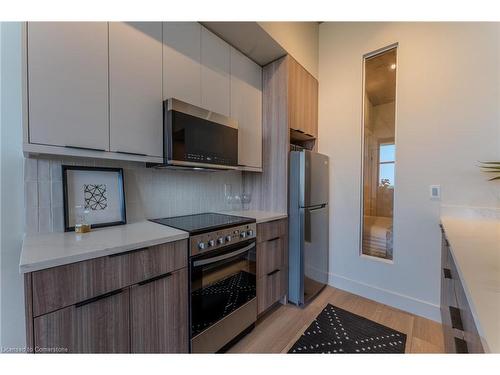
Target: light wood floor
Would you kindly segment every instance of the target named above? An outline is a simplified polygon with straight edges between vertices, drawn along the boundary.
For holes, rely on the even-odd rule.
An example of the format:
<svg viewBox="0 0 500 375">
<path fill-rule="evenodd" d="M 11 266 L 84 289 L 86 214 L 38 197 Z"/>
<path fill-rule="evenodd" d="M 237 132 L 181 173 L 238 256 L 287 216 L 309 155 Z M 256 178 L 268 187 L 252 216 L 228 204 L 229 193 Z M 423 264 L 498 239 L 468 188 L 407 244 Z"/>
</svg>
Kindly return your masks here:
<svg viewBox="0 0 500 375">
<path fill-rule="evenodd" d="M 444 353 L 444 342 L 441 324 L 373 301 L 332 287 L 327 287 L 308 305 L 302 309 L 292 305 L 280 306 L 261 318 L 254 329 L 246 336 L 229 349 L 229 353 L 286 353 L 310 324 L 328 303 L 369 319 L 399 331 L 407 335 L 406 353 Z"/>
</svg>

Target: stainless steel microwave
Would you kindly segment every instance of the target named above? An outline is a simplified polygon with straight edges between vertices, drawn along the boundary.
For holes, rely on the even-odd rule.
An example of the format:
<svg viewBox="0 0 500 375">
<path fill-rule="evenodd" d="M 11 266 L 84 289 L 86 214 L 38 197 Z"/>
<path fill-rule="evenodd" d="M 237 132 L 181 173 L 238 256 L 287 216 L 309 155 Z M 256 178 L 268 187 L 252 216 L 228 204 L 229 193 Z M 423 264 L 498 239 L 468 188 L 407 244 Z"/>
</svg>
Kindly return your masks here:
<svg viewBox="0 0 500 375">
<path fill-rule="evenodd" d="M 164 101 L 164 160 L 163 167 L 220 169 L 236 169 L 238 165 L 238 122 L 231 118 L 172 98 Z"/>
</svg>

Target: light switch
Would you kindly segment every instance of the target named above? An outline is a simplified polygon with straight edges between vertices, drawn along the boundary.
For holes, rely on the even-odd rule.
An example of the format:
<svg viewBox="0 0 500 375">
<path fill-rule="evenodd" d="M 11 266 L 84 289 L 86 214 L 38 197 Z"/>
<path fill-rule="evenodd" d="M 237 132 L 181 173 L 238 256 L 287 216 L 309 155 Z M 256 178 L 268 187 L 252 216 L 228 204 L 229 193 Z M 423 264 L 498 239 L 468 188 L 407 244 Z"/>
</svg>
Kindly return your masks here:
<svg viewBox="0 0 500 375">
<path fill-rule="evenodd" d="M 440 200 L 441 196 L 440 185 L 431 185 L 430 188 L 430 198 L 436 200 Z"/>
</svg>

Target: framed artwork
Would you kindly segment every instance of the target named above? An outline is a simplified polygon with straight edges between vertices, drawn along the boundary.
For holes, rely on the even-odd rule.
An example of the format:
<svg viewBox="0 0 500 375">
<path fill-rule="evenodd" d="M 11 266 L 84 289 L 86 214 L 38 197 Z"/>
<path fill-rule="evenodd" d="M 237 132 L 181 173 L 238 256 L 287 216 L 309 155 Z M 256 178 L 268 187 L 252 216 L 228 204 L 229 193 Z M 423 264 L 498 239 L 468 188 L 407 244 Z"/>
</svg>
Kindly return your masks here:
<svg viewBox="0 0 500 375">
<path fill-rule="evenodd" d="M 126 224 L 126 214 L 124 189 L 123 168 L 90 167 L 62 165 L 62 170 L 64 205 L 64 219 L 65 231 L 74 231 L 77 213 L 77 207 L 82 207 L 89 212 L 86 216 L 87 222 L 94 228 Z"/>
</svg>

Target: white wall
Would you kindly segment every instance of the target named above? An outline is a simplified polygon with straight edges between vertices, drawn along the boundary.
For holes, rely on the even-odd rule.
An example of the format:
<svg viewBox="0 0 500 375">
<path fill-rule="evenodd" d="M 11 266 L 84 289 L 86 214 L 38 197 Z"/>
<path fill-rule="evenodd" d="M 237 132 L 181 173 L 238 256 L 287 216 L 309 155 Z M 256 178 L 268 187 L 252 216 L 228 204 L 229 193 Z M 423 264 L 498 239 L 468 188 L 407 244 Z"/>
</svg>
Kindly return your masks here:
<svg viewBox="0 0 500 375">
<path fill-rule="evenodd" d="M 1 88 L 2 84 L 2 34 L 2 22 L 0 22 L 0 134 L 1 136 L 2 122 L 2 92 Z M 1 213 L 2 211 L 2 201 L 1 197 L 2 187 L 2 175 L 0 171 L 0 273 L 2 268 L 2 255 L 1 257 L 2 249 L 1 243 L 2 221 Z M 2 347 L 2 311 L 1 307 L 2 295 L 2 281 L 0 276 L 0 347 Z M 0 138 L 0 165 L 1 167 L 2 155 L 2 143 Z"/>
<path fill-rule="evenodd" d="M 420 315 L 439 320 L 440 266 L 440 232 L 438 227 L 440 204 L 500 207 L 500 184 L 488 183 L 477 167 L 477 160 L 500 159 L 500 78 L 500 25 L 493 23 L 474 24 L 456 23 L 322 23 L 320 27 L 320 56 L 319 151 L 331 157 L 331 231 L 330 284 Z M 389 263 L 359 256 L 360 207 L 361 185 L 362 55 L 395 42 L 399 42 L 396 123 L 396 183 L 394 229 L 394 263 Z M 428 188 L 432 183 L 442 186 L 442 201 L 430 201 Z"/>
<path fill-rule="evenodd" d="M 1 245 L 1 268 L 0 272 L 1 284 L 0 306 L 1 314 L 1 351 L 13 347 L 22 348 L 25 344 L 23 279 L 19 272 L 19 260 L 23 231 L 23 177 L 21 87 L 21 23 L 2 23 L 1 28 L 2 48 L 1 83 L 1 94 L 2 102 L 0 139 L 1 143 Z"/>
<path fill-rule="evenodd" d="M 319 60 L 318 48 L 319 38 L 319 22 L 258 22 L 259 25 L 274 39 L 308 71 L 317 79 L 318 78 Z"/>
</svg>

